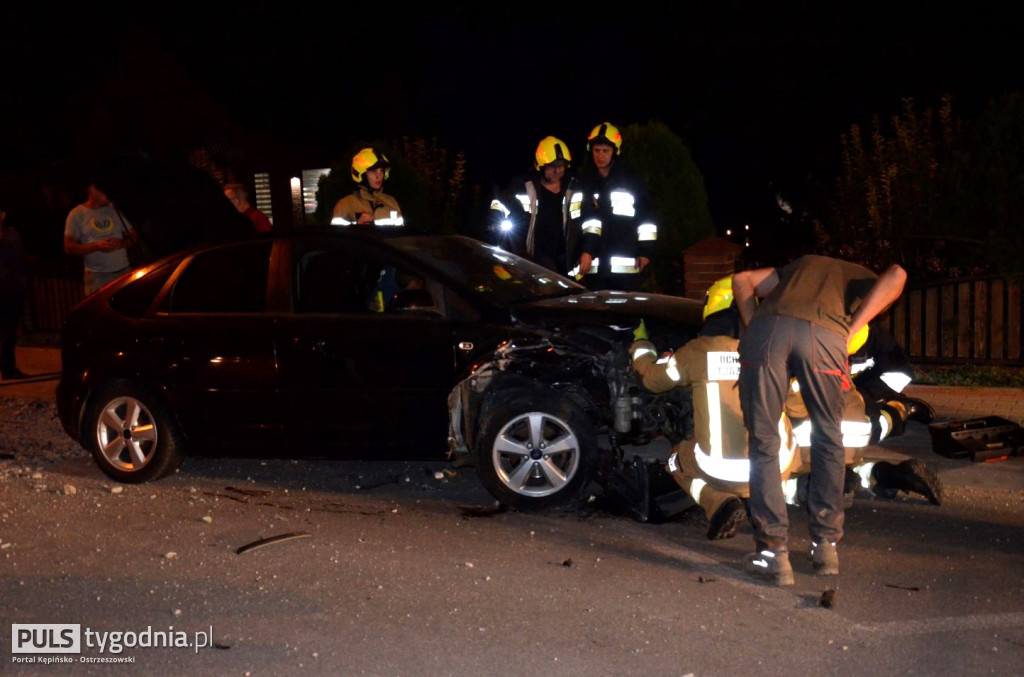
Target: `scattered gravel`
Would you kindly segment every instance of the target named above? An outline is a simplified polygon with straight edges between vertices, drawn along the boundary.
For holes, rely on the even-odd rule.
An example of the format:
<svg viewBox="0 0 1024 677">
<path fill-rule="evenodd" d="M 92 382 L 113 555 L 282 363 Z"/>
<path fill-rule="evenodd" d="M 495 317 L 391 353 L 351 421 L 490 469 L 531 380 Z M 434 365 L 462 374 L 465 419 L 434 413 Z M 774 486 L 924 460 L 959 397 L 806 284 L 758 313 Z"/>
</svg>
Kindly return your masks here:
<svg viewBox="0 0 1024 677">
<path fill-rule="evenodd" d="M 65 433 L 57 417 L 55 403 L 22 400 L 8 397 L 0 397 L 0 475 L 16 471 L 21 474 L 24 464 L 30 464 L 33 472 L 38 472 L 39 467 L 60 461 L 88 456 L 87 452 Z"/>
</svg>

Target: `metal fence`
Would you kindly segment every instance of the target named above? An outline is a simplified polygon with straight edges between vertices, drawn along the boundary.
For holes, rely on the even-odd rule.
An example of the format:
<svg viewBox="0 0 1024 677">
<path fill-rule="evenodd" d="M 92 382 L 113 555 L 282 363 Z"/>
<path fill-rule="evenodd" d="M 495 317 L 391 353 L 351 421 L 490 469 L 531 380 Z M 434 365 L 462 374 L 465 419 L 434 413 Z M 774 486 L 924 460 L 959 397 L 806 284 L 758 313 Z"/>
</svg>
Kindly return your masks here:
<svg viewBox="0 0 1024 677">
<path fill-rule="evenodd" d="M 1024 366 L 1021 329 L 1022 305 L 1022 278 L 1008 279 L 1000 277 L 973 277 L 940 281 L 906 290 L 883 320 L 895 337 L 907 350 L 912 362 L 919 363 Z"/>
<path fill-rule="evenodd" d="M 84 284 L 82 278 L 72 279 L 64 277 L 32 276 L 31 282 L 22 320 L 23 332 L 59 332 L 65 317 L 70 309 L 84 298 Z"/>
</svg>

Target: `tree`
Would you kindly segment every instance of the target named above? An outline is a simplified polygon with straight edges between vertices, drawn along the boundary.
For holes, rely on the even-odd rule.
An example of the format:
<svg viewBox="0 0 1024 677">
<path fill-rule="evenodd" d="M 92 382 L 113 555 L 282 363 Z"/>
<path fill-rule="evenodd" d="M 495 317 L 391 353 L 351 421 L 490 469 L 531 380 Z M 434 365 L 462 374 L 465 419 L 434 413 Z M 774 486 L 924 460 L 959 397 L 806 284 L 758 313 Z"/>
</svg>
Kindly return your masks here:
<svg viewBox="0 0 1024 677">
<path fill-rule="evenodd" d="M 673 294 L 683 294 L 682 254 L 684 249 L 714 233 L 708 198 L 702 174 L 697 167 L 685 142 L 660 121 L 651 121 L 645 124 L 630 124 L 623 129 L 623 159 L 638 172 L 648 186 L 658 226 L 658 239 L 648 281 L 644 286 L 650 290 Z"/>
<path fill-rule="evenodd" d="M 965 221 L 971 229 L 985 233 L 984 253 L 986 263 L 994 270 L 1009 276 L 1018 275 L 1024 272 L 1024 240 L 1021 236 L 1024 231 L 1024 94 L 1013 93 L 990 100 L 974 128 L 970 156 L 965 153 L 957 175 L 957 189 L 967 196 L 970 205 L 964 214 Z"/>
<path fill-rule="evenodd" d="M 975 274 L 997 269 L 1020 268 L 1019 255 L 1011 262 L 1005 253 L 1018 245 L 1022 217 L 1014 206 L 1020 207 L 1021 154 L 1024 149 L 1024 130 L 1021 126 L 1020 100 L 989 106 L 988 112 L 975 129 L 954 115 L 951 95 L 945 95 L 938 110 L 927 108 L 919 114 L 912 99 L 903 99 L 903 113 L 892 117 L 886 129 L 876 116 L 871 136 L 866 140 L 856 124 L 841 138 L 843 169 L 824 222 L 818 224 L 820 250 L 878 269 L 899 262 L 914 279 Z"/>
</svg>

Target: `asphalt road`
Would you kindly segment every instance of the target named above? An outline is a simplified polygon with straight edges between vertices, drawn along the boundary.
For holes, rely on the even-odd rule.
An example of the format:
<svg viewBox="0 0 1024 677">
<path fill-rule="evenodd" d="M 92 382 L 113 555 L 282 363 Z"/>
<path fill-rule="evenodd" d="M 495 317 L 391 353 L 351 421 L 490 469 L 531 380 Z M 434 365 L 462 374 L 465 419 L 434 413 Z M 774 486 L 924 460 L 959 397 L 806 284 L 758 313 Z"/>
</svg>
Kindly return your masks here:
<svg viewBox="0 0 1024 677">
<path fill-rule="evenodd" d="M 596 501 L 581 512 L 530 514 L 498 511 L 470 469 L 437 463 L 300 462 L 285 460 L 189 459 L 175 475 L 147 485 L 117 485 L 99 472 L 87 455 L 63 437 L 49 401 L 0 399 L 0 650 L 1 672 L 22 675 L 585 675 L 701 676 L 751 673 L 797 675 L 1020 674 L 1024 656 L 1024 455 L 986 464 L 946 458 L 933 452 L 927 427 L 918 423 L 875 454 L 889 460 L 918 456 L 938 471 L 947 489 L 942 507 L 903 493 L 892 501 L 860 495 L 847 513 L 847 534 L 840 546 L 841 576 L 815 577 L 805 556 L 809 541 L 802 511 L 790 509 L 796 586 L 780 590 L 748 579 L 739 562 L 753 546 L 748 525 L 729 541 L 706 541 L 706 522 L 694 510 L 667 524 L 640 524 Z M 13 654 L 13 624 L 79 624 L 83 643 L 79 654 Z M 194 646 L 149 646 L 159 634 Z M 132 659 L 132 664 L 84 663 L 81 659 Z M 48 656 L 75 659 L 73 664 L 40 664 Z"/>
<path fill-rule="evenodd" d="M 0 652 L 11 674 L 284 675 L 708 675 L 752 673 L 800 675 L 1017 674 L 1024 663 L 1024 509 L 1020 483 L 1024 457 L 983 465 L 938 457 L 924 447 L 928 430 L 915 423 L 891 458 L 920 454 L 940 470 L 948 492 L 941 508 L 904 494 L 893 500 L 859 497 L 848 512 L 839 578 L 815 577 L 803 556 L 795 555 L 796 587 L 780 590 L 748 580 L 739 563 L 752 544 L 748 526 L 730 541 L 706 541 L 704 519 L 692 512 L 669 524 L 641 524 L 594 504 L 584 512 L 536 515 L 497 511 L 469 468 L 453 468 L 443 463 L 367 463 L 192 459 L 170 478 L 146 485 L 118 486 L 99 473 L 85 453 L 64 452 L 34 461 L 30 449 L 0 460 L 0 617 L 8 628 L 17 623 L 77 623 L 93 642 L 71 658 L 132 658 L 134 665 L 14 663 L 10 633 L 0 633 Z M 182 632 L 214 647 L 126 647 L 111 653 L 112 633 L 134 643 L 144 631 Z M 791 508 L 793 552 L 807 551 L 806 520 Z M 300 537 L 242 551 L 243 546 L 289 533 Z M 819 605 L 825 591 L 834 590 L 832 607 Z"/>
</svg>

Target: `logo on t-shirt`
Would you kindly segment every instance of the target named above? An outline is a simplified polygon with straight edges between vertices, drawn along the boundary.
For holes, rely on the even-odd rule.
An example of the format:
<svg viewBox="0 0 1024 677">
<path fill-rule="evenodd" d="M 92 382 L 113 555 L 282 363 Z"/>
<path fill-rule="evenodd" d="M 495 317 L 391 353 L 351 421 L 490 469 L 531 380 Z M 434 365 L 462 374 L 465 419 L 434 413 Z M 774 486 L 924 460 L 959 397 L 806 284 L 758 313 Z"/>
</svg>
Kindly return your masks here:
<svg viewBox="0 0 1024 677">
<path fill-rule="evenodd" d="M 103 219 L 92 218 L 89 222 L 90 229 L 97 233 L 108 234 L 112 232 L 114 227 L 114 221 L 110 218 L 101 218 Z"/>
</svg>

